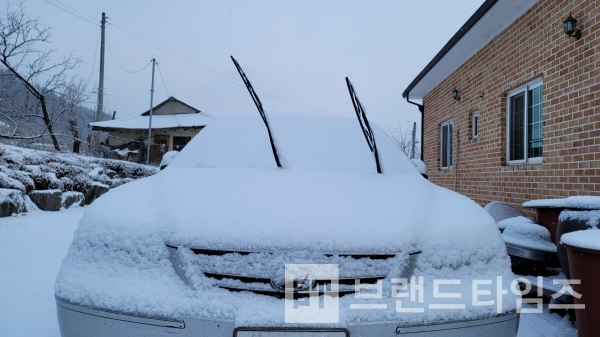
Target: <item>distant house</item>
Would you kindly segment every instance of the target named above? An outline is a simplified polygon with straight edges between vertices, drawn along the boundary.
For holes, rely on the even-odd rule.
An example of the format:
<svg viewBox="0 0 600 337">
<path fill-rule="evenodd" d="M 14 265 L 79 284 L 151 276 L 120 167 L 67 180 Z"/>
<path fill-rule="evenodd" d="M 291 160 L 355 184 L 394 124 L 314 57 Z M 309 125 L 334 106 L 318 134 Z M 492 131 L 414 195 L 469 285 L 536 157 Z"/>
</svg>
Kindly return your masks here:
<svg viewBox="0 0 600 337">
<path fill-rule="evenodd" d="M 169 97 L 168 99 L 154 107 L 152 113 L 152 131 L 150 163 L 159 163 L 164 153 L 173 150 L 180 150 L 203 128 L 215 118 L 195 108 L 184 103 L 173 97 Z M 106 145 L 120 153 L 135 153 L 128 159 L 139 162 L 145 162 L 149 123 L 149 110 L 136 117 L 90 123 L 92 130 L 107 132 L 108 136 Z"/>
<path fill-rule="evenodd" d="M 422 99 L 422 105 L 418 104 L 423 117 L 423 157 L 431 181 L 466 195 L 483 205 L 493 200 L 520 203 L 531 199 L 600 194 L 600 0 L 487 0 L 410 84 L 402 94 L 407 100 Z M 564 22 L 571 16 L 577 20 L 572 36 L 567 35 Z"/>
</svg>

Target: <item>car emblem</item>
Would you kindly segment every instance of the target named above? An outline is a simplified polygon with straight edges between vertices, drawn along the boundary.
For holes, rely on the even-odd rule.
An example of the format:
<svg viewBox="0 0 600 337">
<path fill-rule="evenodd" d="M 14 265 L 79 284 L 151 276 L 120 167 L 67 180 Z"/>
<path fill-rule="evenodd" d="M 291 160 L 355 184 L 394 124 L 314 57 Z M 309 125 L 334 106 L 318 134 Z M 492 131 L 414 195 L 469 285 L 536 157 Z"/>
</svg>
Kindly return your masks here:
<svg viewBox="0 0 600 337">
<path fill-rule="evenodd" d="M 314 287 L 316 281 L 315 278 L 310 275 L 306 275 L 302 278 L 295 278 L 286 284 L 285 269 L 281 268 L 283 269 L 277 271 L 271 278 L 271 284 L 272 288 L 281 292 L 290 292 L 297 293 L 310 290 Z"/>
</svg>

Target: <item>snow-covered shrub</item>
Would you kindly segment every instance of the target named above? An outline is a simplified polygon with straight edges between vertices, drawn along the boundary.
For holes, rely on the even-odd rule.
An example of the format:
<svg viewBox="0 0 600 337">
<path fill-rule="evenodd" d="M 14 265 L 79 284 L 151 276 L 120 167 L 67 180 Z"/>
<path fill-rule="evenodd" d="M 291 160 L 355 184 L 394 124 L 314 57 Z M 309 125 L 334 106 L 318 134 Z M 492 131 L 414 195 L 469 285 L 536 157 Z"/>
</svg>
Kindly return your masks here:
<svg viewBox="0 0 600 337">
<path fill-rule="evenodd" d="M 26 190 L 25 186 L 20 182 L 17 180 L 12 178 L 7 174 L 3 172 L 0 172 L 0 188 L 21 190 L 19 191 L 23 192 L 27 191 Z"/>
<path fill-rule="evenodd" d="M 17 186 L 21 186 L 17 183 L 13 182 L 14 187 L 22 191 L 27 193 L 34 189 L 34 182 L 31 176 L 28 172 L 19 171 L 6 169 L 7 168 L 0 168 L 0 172 L 3 172 L 8 179 L 15 180 L 23 185 L 24 189 L 15 187 Z M 0 182 L 0 186 L 4 186 L 6 188 L 10 188 L 8 183 L 6 184 L 1 184 Z"/>
<path fill-rule="evenodd" d="M 62 177 L 59 179 L 61 182 L 63 187 L 63 191 L 74 191 L 73 187 L 74 185 L 74 184 L 73 180 L 69 177 Z"/>
<path fill-rule="evenodd" d="M 99 183 L 114 187 L 118 186 L 130 181 L 152 175 L 158 172 L 158 168 L 119 160 L 90 157 L 69 153 L 54 152 L 35 150 L 0 144 L 0 188 L 6 188 L 17 189 L 26 193 L 33 190 L 59 189 L 63 191 L 72 191 L 85 192 L 95 183 Z M 105 172 L 110 172 L 116 178 L 115 182 Z"/>
<path fill-rule="evenodd" d="M 58 179 L 56 173 L 48 169 L 43 172 L 31 174 L 31 176 L 34 182 L 36 190 L 57 189 L 63 190 L 63 186 L 62 181 Z"/>
<path fill-rule="evenodd" d="M 133 178 L 116 178 L 112 180 L 110 184 L 110 188 L 114 188 L 124 184 L 130 182 L 134 180 Z"/>
<path fill-rule="evenodd" d="M 62 163 L 56 162 L 49 162 L 39 168 L 46 172 L 51 172 L 55 173 L 56 177 L 59 178 L 72 176 L 76 174 L 83 174 L 88 172 L 89 170 L 85 168 L 79 166 L 75 164 Z"/>
<path fill-rule="evenodd" d="M 136 164 L 129 162 L 117 160 L 105 160 L 103 167 L 114 171 L 121 177 L 127 177 L 131 178 L 136 179 L 152 175 L 158 172 L 156 167 L 138 164 Z"/>
</svg>

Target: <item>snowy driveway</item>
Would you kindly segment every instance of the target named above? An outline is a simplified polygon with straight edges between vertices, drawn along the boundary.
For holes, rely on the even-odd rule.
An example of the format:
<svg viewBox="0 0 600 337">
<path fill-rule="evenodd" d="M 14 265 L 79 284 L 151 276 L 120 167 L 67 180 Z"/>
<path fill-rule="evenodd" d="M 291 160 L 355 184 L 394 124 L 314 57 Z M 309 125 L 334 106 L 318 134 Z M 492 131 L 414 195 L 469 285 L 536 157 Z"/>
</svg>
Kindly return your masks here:
<svg viewBox="0 0 600 337">
<path fill-rule="evenodd" d="M 7 218 L 0 218 L 0 336 L 12 337 L 23 336 L 41 336 L 56 337 L 60 336 L 57 323 L 54 295 L 54 284 L 62 259 L 66 254 L 73 237 L 73 233 L 83 213 L 84 207 L 58 212 L 49 212 L 37 211 L 27 215 Z"/>
<path fill-rule="evenodd" d="M 85 208 L 79 208 L 58 212 L 34 212 L 24 216 L 0 218 L 0 336 L 15 337 L 22 336 L 59 337 L 57 322 L 54 295 L 54 283 L 62 259 L 66 254 L 68 247 L 72 240 L 73 234 Z M 545 314 L 521 314 L 519 337 L 541 336 L 548 337 L 577 337 L 576 331 L 569 322 L 555 314 L 543 313 Z"/>
</svg>

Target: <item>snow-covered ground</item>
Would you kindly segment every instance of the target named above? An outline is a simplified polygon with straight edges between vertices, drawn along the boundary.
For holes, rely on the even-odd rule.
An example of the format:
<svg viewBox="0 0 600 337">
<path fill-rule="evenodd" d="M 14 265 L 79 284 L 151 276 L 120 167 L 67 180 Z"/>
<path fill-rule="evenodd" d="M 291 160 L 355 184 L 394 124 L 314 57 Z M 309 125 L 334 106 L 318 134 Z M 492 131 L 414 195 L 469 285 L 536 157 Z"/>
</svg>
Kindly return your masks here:
<svg viewBox="0 0 600 337">
<path fill-rule="evenodd" d="M 39 211 L 24 215 L 0 219 L 0 336 L 59 336 L 54 299 L 54 283 L 62 259 L 65 255 L 73 237 L 73 233 L 83 213 L 84 207 L 57 212 L 47 212 Z M 576 329 L 565 319 L 555 314 L 551 314 L 546 311 L 542 314 L 522 314 L 518 337 L 538 336 L 551 337 L 577 337 Z"/>
<path fill-rule="evenodd" d="M 83 213 L 84 207 L 56 212 L 47 212 L 39 211 L 20 216 L 0 218 L 0 336 L 32 336 L 56 337 L 60 336 L 57 323 L 54 295 L 54 284 L 62 259 L 66 254 L 73 237 L 73 233 Z"/>
</svg>

